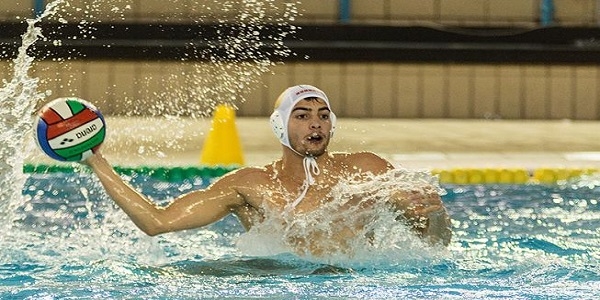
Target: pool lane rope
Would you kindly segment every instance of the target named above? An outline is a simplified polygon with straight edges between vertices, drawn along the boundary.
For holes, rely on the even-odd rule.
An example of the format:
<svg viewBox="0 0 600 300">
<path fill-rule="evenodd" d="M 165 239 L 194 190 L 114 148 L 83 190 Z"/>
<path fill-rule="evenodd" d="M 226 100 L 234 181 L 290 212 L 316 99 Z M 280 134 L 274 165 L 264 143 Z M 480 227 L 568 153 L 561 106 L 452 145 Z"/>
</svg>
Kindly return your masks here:
<svg viewBox="0 0 600 300">
<path fill-rule="evenodd" d="M 586 175 L 599 173 L 600 169 L 590 168 L 539 168 L 535 169 L 513 168 L 453 168 L 449 169 L 434 169 L 430 172 L 438 177 L 441 184 L 528 184 L 532 183 L 545 184 L 553 184 Z M 238 166 L 176 166 L 172 167 L 156 166 L 145 166 L 133 167 L 115 166 L 114 168 L 117 173 L 128 176 L 145 175 L 162 181 L 177 182 L 192 178 L 203 178 L 208 179 L 220 177 L 240 167 Z M 25 164 L 23 169 L 24 173 L 81 173 L 91 172 L 89 168 L 80 164 L 59 164 L 55 165 L 39 164 Z"/>
<path fill-rule="evenodd" d="M 435 169 L 430 172 L 439 177 L 440 183 L 455 184 L 549 184 L 554 184 L 574 179 L 586 175 L 597 174 L 600 170 L 593 168 L 539 168 L 535 169 L 513 168 L 454 168 L 450 169 Z"/>
<path fill-rule="evenodd" d="M 210 179 L 219 177 L 238 168 L 235 166 L 196 166 L 182 167 L 178 166 L 174 167 L 150 166 L 129 167 L 119 166 L 113 166 L 114 170 L 119 174 L 127 176 L 135 176 L 142 175 L 164 181 L 173 182 L 180 182 L 185 179 L 196 178 Z M 34 173 L 38 174 L 57 173 L 91 173 L 91 169 L 81 164 L 63 164 L 57 165 L 35 164 L 24 164 L 23 173 Z"/>
</svg>

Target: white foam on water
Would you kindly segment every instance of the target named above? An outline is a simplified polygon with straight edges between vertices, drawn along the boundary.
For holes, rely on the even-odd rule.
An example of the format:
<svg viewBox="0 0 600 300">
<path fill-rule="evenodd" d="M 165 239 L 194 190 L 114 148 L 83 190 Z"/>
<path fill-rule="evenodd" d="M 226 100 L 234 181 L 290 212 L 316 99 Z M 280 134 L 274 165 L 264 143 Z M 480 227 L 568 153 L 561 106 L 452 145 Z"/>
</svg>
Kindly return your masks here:
<svg viewBox="0 0 600 300">
<path fill-rule="evenodd" d="M 396 169 L 382 175 L 374 176 L 366 181 L 344 180 L 337 184 L 328 195 L 329 199 L 314 211 L 299 213 L 290 213 L 268 212 L 265 221 L 255 226 L 247 233 L 240 236 L 238 246 L 243 254 L 254 256 L 269 256 L 284 253 L 295 253 L 306 258 L 320 262 L 344 266 L 377 266 L 404 263 L 411 260 L 439 258 L 445 254 L 442 247 L 431 246 L 416 235 L 401 218 L 401 212 L 392 209 L 388 200 L 398 191 L 422 191 L 436 186 L 441 192 L 436 179 L 427 172 Z"/>
</svg>

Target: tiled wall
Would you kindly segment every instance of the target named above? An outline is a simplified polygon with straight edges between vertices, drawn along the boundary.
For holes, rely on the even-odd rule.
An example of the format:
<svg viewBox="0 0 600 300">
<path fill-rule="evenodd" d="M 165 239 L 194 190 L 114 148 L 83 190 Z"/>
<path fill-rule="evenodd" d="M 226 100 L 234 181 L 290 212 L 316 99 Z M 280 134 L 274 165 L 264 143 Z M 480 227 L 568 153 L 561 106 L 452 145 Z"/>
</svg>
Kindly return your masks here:
<svg viewBox="0 0 600 300">
<path fill-rule="evenodd" d="M 351 8 L 351 21 L 361 23 L 418 24 L 427 23 L 435 23 L 453 25 L 538 25 L 540 18 L 540 0 L 353 0 Z M 68 0 L 69 6 L 64 8 L 63 18 L 79 20 L 83 18 L 90 20 L 131 21 L 169 21 L 174 22 L 188 21 L 198 22 L 239 17 L 238 12 L 250 9 L 243 0 L 169 0 L 166 6 L 164 0 L 105 0 L 101 1 L 85 0 Z M 300 14 L 295 22 L 337 22 L 339 18 L 339 0 L 275 0 L 273 1 L 255 1 L 262 5 L 266 15 L 265 19 L 281 17 L 283 3 L 296 3 Z M 562 25 L 597 25 L 600 21 L 600 8 L 597 0 L 555 0 L 555 20 Z M 14 20 L 16 16 L 31 17 L 35 0 L 5 0 L 0 2 L 0 20 Z"/>
<path fill-rule="evenodd" d="M 250 88 L 244 88 L 239 94 L 221 95 L 228 101 L 230 96 L 235 97 L 240 116 L 266 116 L 271 113 L 273 102 L 281 91 L 291 85 L 304 83 L 318 86 L 327 92 L 338 115 L 342 117 L 417 118 L 490 118 L 513 119 L 571 119 L 600 120 L 600 66 L 490 65 L 330 63 L 290 63 L 273 67 L 271 71 L 255 78 L 255 84 Z M 195 92 L 201 82 L 201 87 L 216 90 L 227 90 L 232 82 L 210 81 L 211 76 L 192 70 L 210 70 L 209 66 L 203 63 L 143 62 L 74 61 L 69 63 L 39 62 L 30 74 L 43 79 L 40 91 L 53 90 L 52 98 L 75 95 L 94 102 L 107 114 L 122 114 L 133 109 L 144 114 L 161 112 L 164 106 L 181 106 L 201 110 L 211 105 L 212 99 L 203 99 Z M 3 79 L 10 78 L 10 66 L 6 61 L 1 64 Z M 162 101 L 163 97 L 175 101 Z M 171 87 L 171 92 L 164 94 Z M 178 75 L 187 72 L 185 76 Z"/>
</svg>

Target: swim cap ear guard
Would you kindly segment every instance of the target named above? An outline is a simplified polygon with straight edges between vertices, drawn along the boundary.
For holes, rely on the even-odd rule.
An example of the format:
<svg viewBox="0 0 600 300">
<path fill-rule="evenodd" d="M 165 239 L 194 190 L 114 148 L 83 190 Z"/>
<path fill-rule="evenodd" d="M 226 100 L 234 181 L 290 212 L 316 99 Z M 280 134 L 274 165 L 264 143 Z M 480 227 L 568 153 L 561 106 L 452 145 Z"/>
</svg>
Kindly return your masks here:
<svg viewBox="0 0 600 300">
<path fill-rule="evenodd" d="M 281 94 L 277 101 L 275 110 L 270 117 L 270 121 L 272 129 L 275 135 L 280 141 L 284 145 L 291 148 L 288 137 L 287 126 L 293 107 L 301 100 L 312 97 L 322 99 L 326 104 L 330 111 L 330 122 L 332 126 L 330 132 L 330 137 L 333 136 L 337 119 L 335 115 L 331 110 L 330 104 L 328 99 L 324 92 L 313 86 L 307 85 L 297 85 L 299 86 L 294 86 L 287 89 Z"/>
<path fill-rule="evenodd" d="M 286 130 L 285 131 L 285 126 L 282 118 L 280 112 L 276 110 L 271 114 L 270 119 L 271 126 L 274 133 L 276 137 L 280 140 L 284 138 Z"/>
<path fill-rule="evenodd" d="M 284 144 L 284 139 L 287 139 L 287 135 L 286 124 L 285 125 L 280 112 L 276 110 L 271 114 L 270 119 L 271 126 L 274 133 L 277 138 Z M 329 116 L 332 126 L 330 133 L 330 137 L 334 135 L 336 120 L 336 115 L 331 111 Z"/>
</svg>

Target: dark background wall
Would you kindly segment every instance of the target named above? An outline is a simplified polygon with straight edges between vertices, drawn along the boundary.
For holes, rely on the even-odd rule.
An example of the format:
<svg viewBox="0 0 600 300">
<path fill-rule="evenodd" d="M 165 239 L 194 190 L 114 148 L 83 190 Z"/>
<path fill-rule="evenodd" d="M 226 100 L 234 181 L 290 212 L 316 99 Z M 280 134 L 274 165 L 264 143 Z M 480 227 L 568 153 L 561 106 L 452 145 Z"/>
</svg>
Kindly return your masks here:
<svg viewBox="0 0 600 300">
<path fill-rule="evenodd" d="M 47 38 L 37 43 L 30 53 L 40 59 L 32 72 L 43 79 L 42 88 L 52 90 L 52 96 L 75 95 L 92 100 L 108 114 L 128 114 L 133 104 L 141 115 L 158 111 L 155 99 L 167 97 L 177 99 L 183 115 L 212 106 L 215 102 L 232 101 L 243 116 L 264 116 L 270 113 L 273 101 L 286 86 L 301 83 L 315 84 L 328 92 L 341 117 L 560 119 L 600 119 L 600 32 L 598 28 L 598 0 L 563 0 L 554 2 L 539 0 L 357 0 L 351 1 L 321 0 L 303 1 L 293 5 L 288 1 L 265 1 L 264 5 L 250 6 L 242 1 L 208 1 L 174 0 L 167 6 L 160 0 L 116 1 L 69 1 L 71 6 L 61 10 L 60 14 L 40 23 Z M 23 19 L 33 16 L 40 8 L 39 1 L 15 1 L 0 3 L 0 68 L 3 79 L 11 77 L 11 63 L 25 28 Z M 239 57 L 227 62 L 227 51 L 219 47 L 224 36 L 252 34 L 255 30 L 265 44 L 258 50 L 268 54 L 270 64 L 267 71 L 252 65 L 254 56 Z M 294 34 L 286 36 L 282 43 L 294 55 L 276 55 L 281 46 L 271 37 L 289 29 L 290 23 L 294 26 Z M 210 48 L 219 59 L 218 67 L 209 57 L 197 55 L 199 49 Z M 237 25 L 245 21 L 263 25 L 244 31 Z M 232 89 L 234 99 L 222 99 Z M 243 88 L 237 88 L 236 82 L 247 82 Z M 221 90 L 219 94 L 209 94 L 207 90 Z"/>
</svg>

